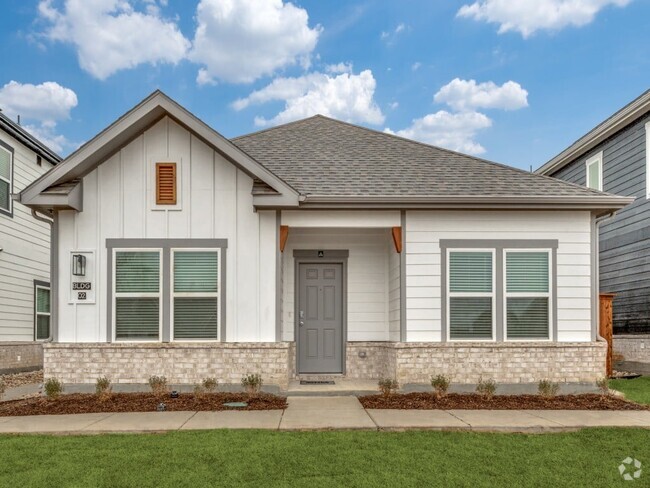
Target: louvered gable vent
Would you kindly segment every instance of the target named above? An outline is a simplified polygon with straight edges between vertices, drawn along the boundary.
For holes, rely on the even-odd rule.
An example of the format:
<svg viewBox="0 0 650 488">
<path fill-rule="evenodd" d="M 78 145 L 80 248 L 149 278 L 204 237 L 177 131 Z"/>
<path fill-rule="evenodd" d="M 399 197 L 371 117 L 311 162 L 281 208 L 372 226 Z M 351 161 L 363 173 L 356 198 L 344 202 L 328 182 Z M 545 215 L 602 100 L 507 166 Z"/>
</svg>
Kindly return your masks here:
<svg viewBox="0 0 650 488">
<path fill-rule="evenodd" d="M 161 205 L 175 205 L 177 202 L 177 193 L 176 188 L 177 184 L 176 171 L 176 163 L 166 162 L 156 163 L 156 204 Z"/>
</svg>

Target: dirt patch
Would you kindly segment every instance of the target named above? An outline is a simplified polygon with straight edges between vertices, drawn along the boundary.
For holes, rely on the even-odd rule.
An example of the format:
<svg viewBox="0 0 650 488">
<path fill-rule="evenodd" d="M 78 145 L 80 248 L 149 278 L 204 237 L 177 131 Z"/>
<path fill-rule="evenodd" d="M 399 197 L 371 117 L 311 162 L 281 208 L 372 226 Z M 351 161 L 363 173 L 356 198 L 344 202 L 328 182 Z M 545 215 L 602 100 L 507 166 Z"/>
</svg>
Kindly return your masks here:
<svg viewBox="0 0 650 488">
<path fill-rule="evenodd" d="M 158 406 L 161 402 L 165 403 L 166 411 L 210 411 L 233 410 L 270 410 L 283 409 L 287 407 L 286 398 L 269 394 L 260 394 L 257 398 L 249 399 L 247 395 L 242 393 L 218 393 L 206 394 L 198 397 L 193 394 L 180 394 L 178 398 L 157 397 L 150 393 L 116 393 L 103 400 L 93 394 L 75 394 L 63 395 L 54 401 L 43 397 L 9 401 L 0 403 L 0 416 L 14 416 L 93 413 L 140 412 L 149 412 L 156 411 Z M 224 406 L 228 402 L 248 402 L 247 407 L 235 408 Z"/>
<path fill-rule="evenodd" d="M 0 380 L 4 383 L 7 388 L 12 388 L 28 384 L 43 383 L 43 373 L 42 369 L 37 371 L 11 374 L 0 375 Z"/>
<path fill-rule="evenodd" d="M 649 410 L 648 406 L 638 404 L 615 397 L 596 394 L 560 395 L 550 398 L 545 398 L 538 395 L 498 395 L 488 399 L 476 394 L 449 394 L 445 397 L 438 399 L 431 393 L 410 393 L 406 394 L 397 394 L 386 397 L 379 395 L 373 395 L 358 397 L 364 408 L 373 409 L 458 409 L 466 410 L 473 409 L 508 410 Z"/>
</svg>

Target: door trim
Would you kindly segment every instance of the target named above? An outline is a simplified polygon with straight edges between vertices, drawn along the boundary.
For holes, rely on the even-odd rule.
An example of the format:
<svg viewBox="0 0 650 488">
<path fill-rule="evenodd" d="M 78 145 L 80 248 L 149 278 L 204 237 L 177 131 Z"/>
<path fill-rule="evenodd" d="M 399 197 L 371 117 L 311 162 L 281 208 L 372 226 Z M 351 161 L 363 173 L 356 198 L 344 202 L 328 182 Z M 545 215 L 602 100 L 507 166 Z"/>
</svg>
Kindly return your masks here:
<svg viewBox="0 0 650 488">
<path fill-rule="evenodd" d="M 346 369 L 347 340 L 348 332 L 347 316 L 348 300 L 347 286 L 348 278 L 348 265 L 349 250 L 293 250 L 294 264 L 294 329 L 295 359 L 296 375 L 300 374 L 300 355 L 298 351 L 299 344 L 298 335 L 298 330 L 300 295 L 299 291 L 300 289 L 299 269 L 301 264 L 340 264 L 342 267 L 342 323 L 341 346 L 341 374 L 346 375 Z M 321 252 L 322 256 L 318 257 Z"/>
</svg>

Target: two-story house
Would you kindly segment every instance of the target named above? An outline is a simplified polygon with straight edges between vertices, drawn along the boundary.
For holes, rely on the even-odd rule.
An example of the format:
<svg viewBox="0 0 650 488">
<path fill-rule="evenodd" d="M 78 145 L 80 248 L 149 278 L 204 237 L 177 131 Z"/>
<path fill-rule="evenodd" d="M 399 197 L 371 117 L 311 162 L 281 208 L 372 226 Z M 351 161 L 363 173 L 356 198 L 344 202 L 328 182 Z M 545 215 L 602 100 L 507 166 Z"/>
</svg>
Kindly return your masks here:
<svg viewBox="0 0 650 488">
<path fill-rule="evenodd" d="M 650 203 L 650 102 L 650 89 L 636 99 L 605 120 L 541 167 L 536 172 L 613 194 L 636 197 L 634 203 L 620 210 L 612 217 L 603 221 L 600 227 L 599 251 L 600 269 L 600 291 L 616 293 L 614 300 L 614 333 L 619 336 L 615 341 L 615 347 L 629 360 L 641 360 L 650 361 L 650 340 L 644 341 L 638 335 L 624 348 L 621 334 L 650 334 Z"/>
<path fill-rule="evenodd" d="M 13 197 L 59 162 L 61 158 L 4 114 L 0 113 L 0 373 L 32 370 L 42 367 L 42 342 L 51 338 L 50 317 L 50 247 L 51 225 L 46 216 L 40 215 L 16 201 Z"/>
</svg>

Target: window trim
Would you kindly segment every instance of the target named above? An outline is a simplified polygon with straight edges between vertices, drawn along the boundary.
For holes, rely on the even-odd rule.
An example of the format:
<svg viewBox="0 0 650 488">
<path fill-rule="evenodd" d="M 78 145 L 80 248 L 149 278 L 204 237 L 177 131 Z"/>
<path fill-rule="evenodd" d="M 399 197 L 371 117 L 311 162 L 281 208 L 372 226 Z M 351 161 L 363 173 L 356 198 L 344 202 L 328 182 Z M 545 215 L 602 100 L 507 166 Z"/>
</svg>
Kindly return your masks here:
<svg viewBox="0 0 650 488">
<path fill-rule="evenodd" d="M 503 248 L 503 264 L 503 319 L 503 338 L 504 342 L 552 342 L 556 339 L 554 337 L 553 324 L 554 307 L 553 292 L 554 287 L 553 276 L 554 262 L 552 249 L 546 248 Z M 532 338 L 508 339 L 507 310 L 507 299 L 516 297 L 525 298 L 539 298 L 543 297 L 548 299 L 548 338 Z M 507 254 L 511 252 L 513 253 L 522 252 L 544 252 L 548 254 L 548 275 L 549 279 L 548 286 L 548 291 L 544 293 L 540 292 L 508 292 L 507 287 Z"/>
<path fill-rule="evenodd" d="M 128 248 L 116 247 L 111 250 L 112 256 L 112 289 L 111 306 L 113 311 L 112 320 L 112 342 L 137 343 L 157 343 L 162 342 L 163 332 L 163 283 L 164 279 L 163 260 L 163 248 Z M 116 292 L 116 252 L 159 252 L 159 290 L 157 294 L 151 293 L 120 293 Z M 135 338 L 121 339 L 116 337 L 116 304 L 117 298 L 157 298 L 159 299 L 159 318 L 158 339 L 139 339 Z"/>
<path fill-rule="evenodd" d="M 445 304 L 447 312 L 446 317 L 446 329 L 448 342 L 496 342 L 497 338 L 496 321 L 497 289 L 496 273 L 497 269 L 496 263 L 497 253 L 495 248 L 465 248 L 460 247 L 456 248 L 446 248 L 446 263 L 448 263 L 446 267 L 446 295 Z M 450 301 L 453 293 L 453 297 L 479 298 L 492 297 L 492 337 L 489 339 L 473 338 L 463 339 L 452 339 L 450 328 L 451 320 Z M 492 257 L 492 293 L 482 292 L 451 292 L 450 287 L 450 278 L 451 266 L 449 266 L 450 260 L 450 254 L 453 252 L 489 252 Z"/>
<path fill-rule="evenodd" d="M 39 342 L 47 342 L 52 340 L 52 296 L 50 283 L 38 280 L 34 280 L 34 341 Z M 47 313 L 42 312 L 38 312 L 37 293 L 37 289 L 44 289 L 50 291 L 50 311 Z M 47 338 L 39 339 L 37 334 L 38 320 L 37 320 L 39 315 L 44 315 L 49 317 L 49 334 Z"/>
<path fill-rule="evenodd" d="M 650 199 L 650 121 L 645 123 L 645 143 L 646 165 L 646 199 Z"/>
<path fill-rule="evenodd" d="M 193 342 L 208 343 L 221 342 L 222 292 L 222 282 L 221 275 L 222 271 L 221 248 L 215 247 L 208 248 L 194 247 L 190 248 L 178 247 L 172 247 L 170 250 L 170 268 L 169 272 L 170 288 L 170 342 L 181 342 L 186 343 Z M 176 297 L 217 298 L 218 302 L 217 327 L 217 339 L 182 339 L 176 340 L 174 336 L 174 306 Z M 207 252 L 217 252 L 218 267 L 217 280 L 217 293 L 212 292 L 210 293 L 204 292 L 174 292 L 174 265 L 176 252 Z"/>
<path fill-rule="evenodd" d="M 603 191 L 603 152 L 601 151 L 587 159 L 585 163 L 586 167 L 586 176 L 585 185 L 589 188 L 594 189 L 599 191 Z M 589 186 L 589 173 L 591 166 L 598 164 L 598 177 L 598 188 L 593 188 Z"/>
<path fill-rule="evenodd" d="M 8 180 L 0 176 L 0 180 L 9 183 L 9 206 L 7 210 L 0 205 L 0 214 L 13 218 L 13 197 L 12 199 L 14 184 L 15 153 L 14 148 L 2 141 L 0 141 L 0 150 L 6 150 L 10 155 L 10 179 Z"/>
</svg>

